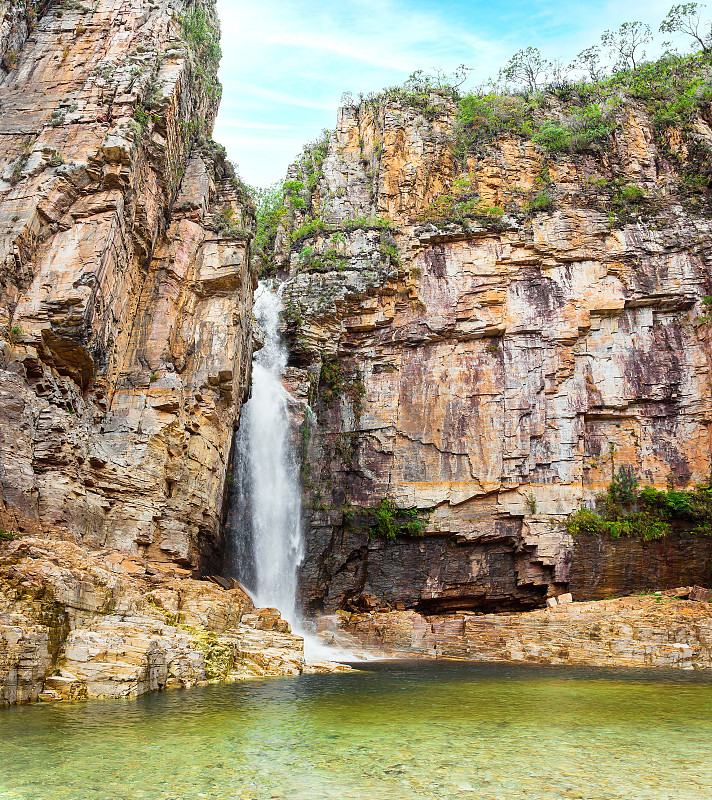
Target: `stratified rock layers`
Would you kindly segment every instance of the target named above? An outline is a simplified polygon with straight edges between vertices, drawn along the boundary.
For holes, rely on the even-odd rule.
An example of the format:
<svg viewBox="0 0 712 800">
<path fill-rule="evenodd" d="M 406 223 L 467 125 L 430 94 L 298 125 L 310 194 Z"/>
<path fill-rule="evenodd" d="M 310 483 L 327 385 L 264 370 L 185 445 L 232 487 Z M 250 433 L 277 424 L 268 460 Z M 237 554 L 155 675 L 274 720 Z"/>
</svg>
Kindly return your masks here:
<svg viewBox="0 0 712 800">
<path fill-rule="evenodd" d="M 234 424 L 249 383 L 253 278 L 249 267 L 250 206 L 222 151 L 208 140 L 219 99 L 217 68 L 219 28 L 212 2 L 100 0 L 97 4 L 53 4 L 39 19 L 14 3 L 0 2 L 0 52 L 5 70 L 0 70 L 0 325 L 0 522 L 5 531 L 68 536 L 88 547 L 118 549 L 158 561 L 215 570 L 220 566 L 223 499 Z"/>
<path fill-rule="evenodd" d="M 267 675 L 295 675 L 311 668 L 305 667 L 302 637 L 295 636 L 275 609 L 256 609 L 240 587 L 227 589 L 210 582 L 186 579 L 184 570 L 150 563 L 114 550 L 92 552 L 71 543 L 25 537 L 20 542 L 0 543 L 0 707 L 42 699 L 52 700 L 94 697 L 133 697 L 164 688 L 189 686 L 208 681 L 234 680 Z"/>
<path fill-rule="evenodd" d="M 337 618 L 324 618 L 321 627 L 345 630 L 363 644 L 397 653 L 426 654 L 430 656 L 470 659 L 480 661 L 524 662 L 544 664 L 613 667 L 648 667 L 710 670 L 712 666 L 712 610 L 708 602 L 693 602 L 678 599 L 671 593 L 647 597 L 635 597 L 588 603 L 570 603 L 524 613 L 480 614 L 461 612 L 445 616 L 425 617 L 413 611 L 365 614 L 340 612 Z"/>
<path fill-rule="evenodd" d="M 702 300 L 710 294 L 711 224 L 704 208 L 682 204 L 670 155 L 657 149 L 650 119 L 631 102 L 617 108 L 618 130 L 606 154 L 553 155 L 525 140 L 505 137 L 461 165 L 452 158 L 453 107 L 447 99 L 432 95 L 430 118 L 398 101 L 342 109 L 316 179 L 309 159 L 288 176 L 315 190 L 302 192 L 308 211 L 295 210 L 293 230 L 318 213 L 322 221 L 282 251 L 282 266 L 293 277 L 285 289 L 288 329 L 293 345 L 292 391 L 314 407 L 318 419 L 304 422 L 307 551 L 301 577 L 305 604 L 316 611 L 347 606 L 365 592 L 378 602 L 432 611 L 461 608 L 498 609 L 535 606 L 570 585 L 579 599 L 591 596 L 592 571 L 603 562 L 565 533 L 563 518 L 605 489 L 618 465 L 630 466 L 641 484 L 689 486 L 710 476 L 710 328 Z M 700 536 L 693 547 L 679 548 L 676 532 L 666 546 L 668 569 L 639 572 L 617 568 L 599 580 L 608 597 L 643 587 L 710 581 L 711 539 Z M 428 211 L 436 197 L 457 192 L 457 178 L 487 206 L 510 207 L 518 201 L 521 214 L 483 214 L 480 223 L 435 222 Z M 368 535 L 362 513 L 386 498 L 422 513 L 424 536 L 399 535 L 392 541 Z M 636 185 L 650 203 L 622 223 L 600 200 L 601 186 Z M 528 204 L 544 186 L 550 208 L 537 212 Z M 695 135 L 712 145 L 712 131 L 701 117 Z M 615 551 L 623 557 L 642 545 L 628 542 Z"/>
</svg>

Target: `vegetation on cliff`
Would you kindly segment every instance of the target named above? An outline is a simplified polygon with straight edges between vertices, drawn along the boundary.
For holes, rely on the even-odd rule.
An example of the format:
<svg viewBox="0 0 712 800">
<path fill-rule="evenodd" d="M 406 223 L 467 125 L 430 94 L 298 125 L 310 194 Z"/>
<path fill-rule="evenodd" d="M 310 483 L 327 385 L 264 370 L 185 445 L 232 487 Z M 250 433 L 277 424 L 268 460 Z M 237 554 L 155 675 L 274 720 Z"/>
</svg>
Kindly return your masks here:
<svg viewBox="0 0 712 800">
<path fill-rule="evenodd" d="M 545 166 L 534 193 L 523 193 L 515 185 L 498 206 L 481 200 L 473 164 L 505 136 L 531 142 L 552 165 L 560 157 L 588 158 L 596 174 L 582 190 L 584 204 L 607 213 L 611 226 L 620 226 L 644 215 L 655 216 L 659 205 L 657 193 L 619 179 L 615 166 L 620 137 L 637 113 L 649 119 L 657 148 L 674 180 L 672 187 L 684 203 L 700 210 L 709 209 L 712 190 L 712 151 L 699 126 L 712 125 L 712 25 L 702 17 L 702 6 L 689 3 L 673 6 L 659 27 L 662 33 L 687 36 L 695 51 L 687 54 L 673 51 L 668 42 L 658 60 L 649 60 L 645 50 L 653 35 L 648 27 L 638 22 L 625 23 L 617 30 L 604 32 L 599 44 L 586 48 L 569 64 L 548 60 L 535 46 L 517 51 L 494 79 L 470 92 L 463 88 L 469 71 L 463 64 L 454 74 L 414 72 L 403 85 L 364 95 L 343 95 L 343 103 L 371 116 L 375 123 L 390 108 L 412 109 L 433 128 L 433 135 L 448 137 L 458 172 L 450 185 L 413 219 L 412 223 L 454 223 L 469 231 L 473 225 L 494 230 L 508 226 L 504 214 L 521 223 L 538 213 L 555 209 L 560 195 Z M 326 259 L 319 249 L 303 252 L 306 241 L 317 236 L 388 223 L 373 215 L 335 221 L 330 217 L 334 200 L 322 181 L 330 134 L 326 131 L 306 147 L 291 169 L 289 179 L 260 194 L 258 247 L 261 273 L 275 273 L 275 247 L 297 254 L 300 268 L 309 272 L 343 268 L 342 258 Z M 384 145 L 378 140 L 367 146 L 360 138 L 362 167 L 375 186 Z M 377 208 L 373 188 L 371 205 Z"/>
<path fill-rule="evenodd" d="M 596 510 L 582 508 L 568 517 L 566 527 L 571 534 L 590 533 L 617 538 L 623 536 L 639 537 L 645 540 L 657 539 L 669 534 L 673 527 L 688 528 L 701 535 L 712 536 L 712 482 L 697 486 L 690 491 L 677 490 L 672 483 L 667 490 L 658 490 L 651 486 L 640 487 L 631 470 L 620 466 L 607 491 L 596 498 Z"/>
</svg>

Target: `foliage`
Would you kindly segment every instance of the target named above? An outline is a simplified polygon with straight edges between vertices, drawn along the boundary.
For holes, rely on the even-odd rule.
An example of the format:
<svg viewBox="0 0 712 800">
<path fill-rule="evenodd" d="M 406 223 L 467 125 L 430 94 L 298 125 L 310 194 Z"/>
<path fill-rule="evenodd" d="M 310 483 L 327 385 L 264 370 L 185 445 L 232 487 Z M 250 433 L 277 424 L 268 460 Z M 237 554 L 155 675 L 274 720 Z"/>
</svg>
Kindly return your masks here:
<svg viewBox="0 0 712 800">
<path fill-rule="evenodd" d="M 520 136 L 531 135 L 530 117 L 531 113 L 529 102 L 520 96 L 493 92 L 482 94 L 470 94 L 461 99 L 458 105 L 458 115 L 455 131 L 455 154 L 462 163 L 469 153 L 477 151 L 486 143 L 505 133 Z"/>
<path fill-rule="evenodd" d="M 706 296 L 701 301 L 703 313 L 697 319 L 699 323 L 705 324 L 709 324 L 712 320 L 712 296 Z"/>
<path fill-rule="evenodd" d="M 322 133 L 318 138 L 304 146 L 303 150 L 297 161 L 297 165 L 305 181 L 298 181 L 305 184 L 307 189 L 311 194 L 317 188 L 319 181 L 323 174 L 323 164 L 328 153 L 328 147 L 331 131 L 327 129 L 323 129 Z M 293 189 L 292 194 L 295 193 Z"/>
<path fill-rule="evenodd" d="M 373 216 L 358 216 L 334 225 L 330 225 L 323 220 L 318 218 L 308 220 L 292 232 L 290 237 L 293 247 L 301 244 L 304 240 L 320 234 L 337 234 L 341 232 L 348 232 L 361 229 L 372 230 L 387 230 L 393 228 L 393 223 L 389 220 Z"/>
<path fill-rule="evenodd" d="M 551 72 L 552 63 L 544 58 L 538 48 L 529 46 L 514 54 L 499 74 L 500 80 L 518 85 L 523 84 L 526 90 L 530 92 L 536 92 L 545 81 L 546 76 Z"/>
<path fill-rule="evenodd" d="M 253 187 L 249 188 L 256 209 L 256 227 L 253 251 L 256 260 L 257 268 L 261 277 L 270 277 L 275 273 L 274 252 L 277 232 L 284 219 L 286 212 L 284 200 L 284 191 L 287 183 L 276 182 L 265 188 Z"/>
<path fill-rule="evenodd" d="M 543 190 L 536 195 L 533 199 L 528 202 L 527 209 L 529 212 L 533 212 L 550 210 L 553 205 L 553 200 L 550 194 L 547 190 Z"/>
<path fill-rule="evenodd" d="M 588 149 L 599 148 L 608 142 L 615 128 L 615 124 L 612 120 L 610 114 L 604 114 L 598 104 L 590 104 L 580 109 L 574 109 L 571 115 L 566 117 L 559 124 L 548 119 L 543 122 L 536 133 L 532 137 L 532 141 L 552 151 L 582 152 Z"/>
<path fill-rule="evenodd" d="M 660 26 L 660 31 L 664 33 L 681 33 L 692 37 L 699 45 L 705 54 L 709 54 L 712 47 L 712 23 L 708 21 L 703 24 L 701 16 L 701 10 L 702 6 L 694 2 L 675 5 L 671 8 Z"/>
<path fill-rule="evenodd" d="M 200 7 L 196 7 L 192 11 L 181 14 L 178 17 L 185 40 L 199 60 L 214 65 L 218 64 L 222 55 L 219 43 L 217 30 L 205 10 Z"/>
<path fill-rule="evenodd" d="M 566 527 L 571 534 L 590 533 L 617 538 L 623 536 L 651 540 L 660 538 L 670 533 L 673 525 L 681 525 L 691 528 L 696 534 L 712 536 L 712 484 L 702 485 L 688 491 L 669 489 L 660 491 L 649 485 L 640 490 L 632 472 L 621 467 L 617 472 L 607 492 L 597 497 L 596 510 L 582 509 L 568 516 Z"/>
<path fill-rule="evenodd" d="M 298 243 L 305 239 L 315 235 L 329 230 L 329 226 L 322 219 L 315 219 L 309 220 L 292 232 L 290 238 L 293 243 Z"/>
<path fill-rule="evenodd" d="M 297 271 L 316 272 L 326 272 L 336 270 L 340 270 L 345 267 L 346 257 L 334 248 L 328 248 L 320 252 L 316 252 L 311 246 L 305 245 L 300 251 L 297 263 Z"/>
<path fill-rule="evenodd" d="M 536 48 L 527 48 L 516 53 L 499 74 L 500 83 L 488 85 L 459 99 L 454 141 L 455 154 L 460 164 L 503 135 L 526 138 L 551 152 L 601 152 L 612 147 L 614 133 L 622 117 L 616 109 L 632 101 L 645 107 L 653 122 L 657 144 L 665 155 L 678 165 L 681 194 L 698 203 L 696 196 L 712 188 L 712 147 L 695 131 L 695 122 L 701 114 L 709 123 L 712 94 L 710 56 L 712 45 L 712 24 L 701 16 L 702 5 L 687 3 L 672 8 L 661 25 L 662 32 L 686 34 L 700 50 L 689 55 L 667 52 L 655 61 L 645 61 L 644 48 L 651 38 L 650 28 L 639 22 L 624 23 L 618 30 L 604 33 L 601 44 L 584 49 L 568 67 L 546 60 Z M 607 68 L 604 53 L 610 53 L 614 59 Z M 669 137 L 673 127 L 682 137 Z M 573 81 L 568 77 L 571 70 L 578 74 Z M 629 207 L 631 198 L 623 198 Z"/>
<path fill-rule="evenodd" d="M 401 535 L 418 536 L 424 534 L 424 526 L 417 509 L 400 509 L 390 500 L 383 498 L 380 504 L 371 510 L 373 521 L 370 527 L 370 535 L 392 540 Z"/>
<path fill-rule="evenodd" d="M 365 103 L 375 113 L 381 108 L 397 103 L 402 106 L 415 109 L 427 119 L 432 121 L 442 114 L 443 108 L 437 101 L 437 97 L 449 97 L 455 100 L 459 99 L 459 88 L 466 80 L 469 70 L 465 65 L 461 65 L 451 74 L 440 71 L 431 74 L 418 70 L 412 73 L 402 86 L 389 86 L 380 92 L 359 96 L 359 104 Z M 348 104 L 351 99 L 348 95 L 341 99 Z"/>
<path fill-rule="evenodd" d="M 327 408 L 332 408 L 340 397 L 347 397 L 351 402 L 355 417 L 359 420 L 362 412 L 365 393 L 365 387 L 362 379 L 357 370 L 349 366 L 337 356 L 326 356 L 322 360 L 318 386 L 319 390 L 319 397 Z"/>
<path fill-rule="evenodd" d="M 182 29 L 183 36 L 194 58 L 193 66 L 196 74 L 201 83 L 202 92 L 219 102 L 222 90 L 216 75 L 217 68 L 222 54 L 219 42 L 219 28 L 205 9 L 198 7 L 177 17 Z"/>
<path fill-rule="evenodd" d="M 434 198 L 430 205 L 417 216 L 417 222 L 425 222 L 429 221 L 439 223 L 452 222 L 468 228 L 470 220 L 475 220 L 485 227 L 497 229 L 502 227 L 501 217 L 505 211 L 501 207 L 487 205 L 479 196 L 476 190 L 476 179 L 474 175 L 469 175 L 454 181 L 451 192 L 444 192 Z"/>
<path fill-rule="evenodd" d="M 400 265 L 400 255 L 397 248 L 397 243 L 395 239 L 388 230 L 383 230 L 381 233 L 379 247 L 379 251 L 382 262 L 387 262 L 396 267 Z"/>
<path fill-rule="evenodd" d="M 241 225 L 239 219 L 235 219 L 235 213 L 233 209 L 229 207 L 225 207 L 214 216 L 214 226 L 218 233 L 227 238 L 242 240 L 250 239 L 251 233 Z"/>
<path fill-rule="evenodd" d="M 223 182 L 228 182 L 235 192 L 238 200 L 247 205 L 251 205 L 251 199 L 248 187 L 242 181 L 237 172 L 236 166 L 229 158 L 225 147 L 208 136 L 202 135 L 197 128 L 193 128 L 187 132 L 188 137 L 195 136 L 195 148 L 203 157 L 212 174 L 213 179 L 218 183 Z"/>
<path fill-rule="evenodd" d="M 605 75 L 605 68 L 602 60 L 600 47 L 593 45 L 581 51 L 572 63 L 572 67 L 576 69 L 583 70 L 592 82 L 597 82 L 603 79 Z"/>
<path fill-rule="evenodd" d="M 609 222 L 612 226 L 616 224 L 623 225 L 646 210 L 654 209 L 656 205 L 653 199 L 647 197 L 644 191 L 638 186 L 625 183 L 622 179 L 616 178 L 610 181 L 604 178 L 592 180 L 590 190 L 595 201 L 594 205 L 608 214 Z"/>
<path fill-rule="evenodd" d="M 606 30 L 601 38 L 603 45 L 616 61 L 614 69 L 619 70 L 636 69 L 645 57 L 645 51 L 640 48 L 652 41 L 652 31 L 648 25 L 637 21 L 623 23 L 617 31 Z"/>
<path fill-rule="evenodd" d="M 15 535 L 0 528 L 0 540 L 9 541 L 13 541 L 17 538 Z"/>
</svg>

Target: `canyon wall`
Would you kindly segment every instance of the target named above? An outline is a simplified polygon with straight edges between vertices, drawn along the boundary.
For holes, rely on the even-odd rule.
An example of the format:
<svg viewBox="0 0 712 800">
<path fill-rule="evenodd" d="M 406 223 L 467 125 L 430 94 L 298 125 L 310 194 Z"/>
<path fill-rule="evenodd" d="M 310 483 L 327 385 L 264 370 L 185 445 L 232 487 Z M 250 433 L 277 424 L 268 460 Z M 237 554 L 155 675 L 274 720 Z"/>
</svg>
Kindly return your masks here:
<svg viewBox="0 0 712 800">
<path fill-rule="evenodd" d="M 592 547 L 576 543 L 563 524 L 568 514 L 593 503 L 619 466 L 629 467 L 642 485 L 689 487 L 709 477 L 711 404 L 709 320 L 704 298 L 711 293 L 712 244 L 709 196 L 680 189 L 694 151 L 669 132 L 666 148 L 645 107 L 629 99 L 610 109 L 612 133 L 605 147 L 559 153 L 505 130 L 483 147 L 455 157 L 457 105 L 446 94 L 432 91 L 425 110 L 392 93 L 340 109 L 336 130 L 309 150 L 288 174 L 286 220 L 276 238 L 277 267 L 285 277 L 285 322 L 292 349 L 290 384 L 293 395 L 315 412 L 301 415 L 307 553 L 301 572 L 303 603 L 313 611 L 365 606 L 412 607 L 427 613 L 458 609 L 500 610 L 543 606 L 545 597 L 572 589 L 579 600 L 601 591 L 606 597 L 639 589 L 710 581 L 711 539 L 696 535 L 694 546 L 677 547 L 689 533 L 674 530 L 664 544 L 621 540 L 608 572 Z M 709 103 L 698 112 L 691 137 L 709 171 L 712 137 Z M 628 554 L 635 564 L 650 546 L 665 569 L 621 568 Z M 476 198 L 467 219 L 452 213 L 459 199 Z M 559 120 L 564 112 L 552 96 L 545 114 Z"/>
<path fill-rule="evenodd" d="M 254 278 L 249 265 L 253 207 L 221 148 L 209 139 L 221 92 L 217 78 L 219 27 L 212 0 L 100 0 L 96 4 L 2 2 L 0 8 L 0 311 L 0 526 L 6 536 L 17 533 L 68 538 L 86 547 L 120 550 L 147 559 L 215 573 L 221 567 L 223 502 L 233 431 L 247 389 L 252 350 L 251 312 Z"/>
</svg>

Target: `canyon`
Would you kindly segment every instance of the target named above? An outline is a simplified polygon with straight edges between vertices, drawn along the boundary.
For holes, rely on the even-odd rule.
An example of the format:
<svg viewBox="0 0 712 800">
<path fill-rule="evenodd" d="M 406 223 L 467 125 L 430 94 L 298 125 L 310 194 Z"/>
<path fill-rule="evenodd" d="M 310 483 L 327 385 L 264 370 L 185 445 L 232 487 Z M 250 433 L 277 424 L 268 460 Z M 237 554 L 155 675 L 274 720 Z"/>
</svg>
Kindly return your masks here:
<svg viewBox="0 0 712 800">
<path fill-rule="evenodd" d="M 306 150 L 286 176 L 283 211 L 267 252 L 257 253 L 258 222 L 253 200 L 211 134 L 219 103 L 219 23 L 211 0 L 100 1 L 96 4 L 0 1 L 0 536 L 0 705 L 55 697 L 130 696 L 165 687 L 328 668 L 306 664 L 302 641 L 275 609 L 258 609 L 235 580 L 229 536 L 235 436 L 250 389 L 253 353 L 263 346 L 251 313 L 260 270 L 282 282 L 284 336 L 290 347 L 285 376 L 295 446 L 300 450 L 305 553 L 298 574 L 300 601 L 308 615 L 349 615 L 345 630 L 414 626 L 461 625 L 463 632 L 534 609 L 531 625 L 545 619 L 546 600 L 570 593 L 577 602 L 712 582 L 712 540 L 690 519 L 676 520 L 668 535 L 649 539 L 572 531 L 568 521 L 581 507 L 591 509 L 624 467 L 642 484 L 684 492 L 709 481 L 712 413 L 710 321 L 712 230 L 708 190 L 686 186 L 684 176 L 709 169 L 712 138 L 710 103 L 701 99 L 685 136 L 659 125 L 645 105 L 627 97 L 606 107 L 607 145 L 558 151 L 510 130 L 478 147 L 460 147 L 463 126 L 454 94 L 428 86 L 417 96 L 391 91 L 341 107 L 335 129 Z M 671 627 L 709 625 L 709 604 L 697 604 L 691 618 L 674 602 L 659 612 Z M 548 96 L 537 123 L 568 119 L 564 101 Z M 685 650 L 673 666 L 710 666 Z M 634 636 L 659 636 L 660 629 L 643 625 Z M 482 642 L 466 651 L 486 658 Z"/>
</svg>

